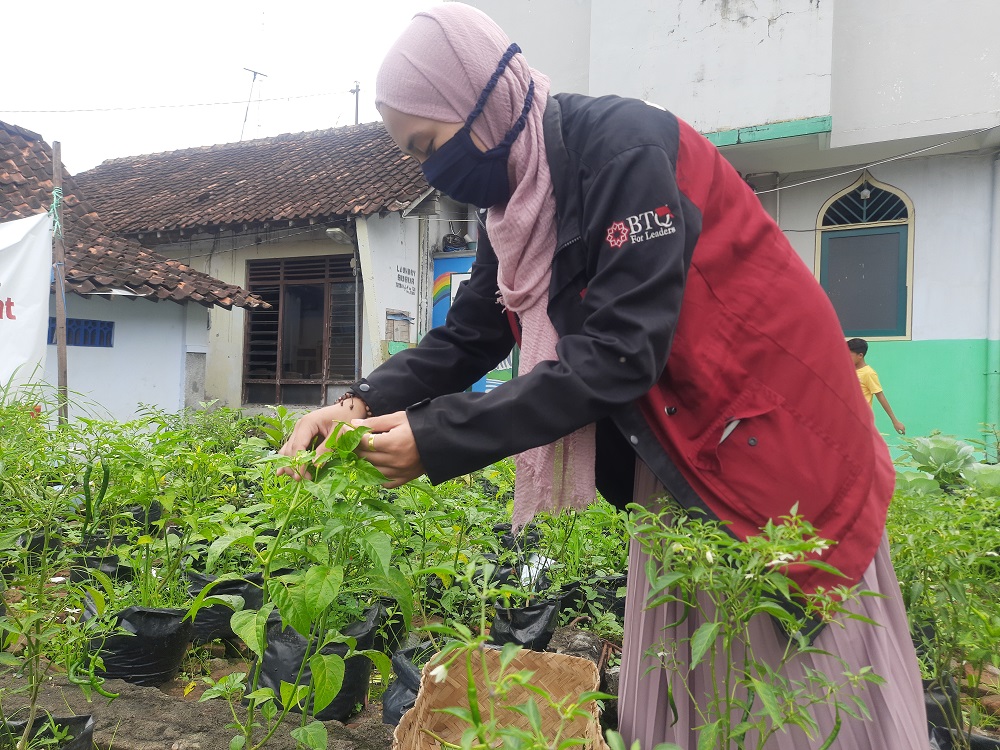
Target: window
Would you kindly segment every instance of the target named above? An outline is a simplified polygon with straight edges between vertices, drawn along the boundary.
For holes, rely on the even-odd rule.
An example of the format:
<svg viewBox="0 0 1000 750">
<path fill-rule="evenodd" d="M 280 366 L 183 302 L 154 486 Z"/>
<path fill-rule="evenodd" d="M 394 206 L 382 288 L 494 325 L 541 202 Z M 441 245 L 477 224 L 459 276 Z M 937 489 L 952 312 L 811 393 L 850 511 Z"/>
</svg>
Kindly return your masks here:
<svg viewBox="0 0 1000 750">
<path fill-rule="evenodd" d="M 866 171 L 856 183 L 831 198 L 819 213 L 817 229 L 817 272 L 821 284 L 831 299 L 846 336 L 873 338 L 908 338 L 910 331 L 910 292 L 912 276 L 912 206 L 907 197 L 889 186 L 876 182 Z"/>
<path fill-rule="evenodd" d="M 342 386 L 359 377 L 359 330 L 361 295 L 360 279 L 355 275 L 350 254 L 299 259 L 277 259 L 248 262 L 248 290 L 271 304 L 269 309 L 247 311 L 244 365 L 244 402 L 251 404 L 296 404 L 318 406 L 329 404 L 343 390 Z"/>
<path fill-rule="evenodd" d="M 68 318 L 66 322 L 67 346 L 95 347 L 112 348 L 114 339 L 114 322 L 108 321 Z M 49 345 L 56 345 L 55 333 L 56 321 L 55 317 L 49 317 L 47 341 Z"/>
</svg>

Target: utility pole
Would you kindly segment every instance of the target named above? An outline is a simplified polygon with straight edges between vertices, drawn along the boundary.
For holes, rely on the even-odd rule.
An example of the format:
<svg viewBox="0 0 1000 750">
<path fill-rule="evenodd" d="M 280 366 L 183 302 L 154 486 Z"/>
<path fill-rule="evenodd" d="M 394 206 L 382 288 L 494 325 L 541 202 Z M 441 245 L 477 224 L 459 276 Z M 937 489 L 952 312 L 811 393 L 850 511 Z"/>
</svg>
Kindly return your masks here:
<svg viewBox="0 0 1000 750">
<path fill-rule="evenodd" d="M 250 91 L 248 98 L 243 124 L 241 128 L 240 142 L 242 141 L 251 101 L 255 82 L 257 77 L 267 77 L 266 74 L 244 67 L 243 69 L 253 74 Z"/>
<path fill-rule="evenodd" d="M 355 94 L 355 125 L 359 124 L 359 100 L 360 86 L 358 81 L 355 81 L 355 86 L 349 92 Z"/>
<path fill-rule="evenodd" d="M 58 417 L 60 423 L 65 424 L 68 420 L 67 348 L 65 296 L 65 249 L 62 230 L 61 214 L 62 181 L 61 144 L 57 141 L 53 141 L 53 191 L 52 206 L 54 210 L 54 225 L 56 229 L 53 238 L 53 263 L 56 301 L 55 299 L 56 317 L 55 334 L 57 349 L 57 371 Z"/>
</svg>

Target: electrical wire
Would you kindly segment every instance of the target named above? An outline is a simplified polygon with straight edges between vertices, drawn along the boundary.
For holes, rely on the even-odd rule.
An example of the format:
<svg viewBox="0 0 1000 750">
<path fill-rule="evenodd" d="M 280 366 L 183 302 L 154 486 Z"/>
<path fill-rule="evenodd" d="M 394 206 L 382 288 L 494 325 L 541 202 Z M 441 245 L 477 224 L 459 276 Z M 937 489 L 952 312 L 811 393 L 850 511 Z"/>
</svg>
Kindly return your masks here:
<svg viewBox="0 0 1000 750">
<path fill-rule="evenodd" d="M 950 140 L 881 160 L 869 163 L 863 166 L 837 173 L 823 176 L 788 185 L 762 190 L 754 190 L 755 195 L 761 195 L 799 187 L 828 179 L 849 175 L 891 162 L 912 157 L 916 155 L 952 144 L 967 138 L 973 137 L 1000 128 L 1000 123 L 958 137 Z"/>
<path fill-rule="evenodd" d="M 219 106 L 246 105 L 246 100 L 235 101 L 177 104 L 145 105 L 125 107 L 41 110 L 0 109 L 0 114 L 66 114 L 115 112 L 189 108 Z M 334 91 L 293 96 L 259 99 L 258 102 L 271 102 L 288 101 L 331 96 L 342 96 L 341 92 Z"/>
</svg>

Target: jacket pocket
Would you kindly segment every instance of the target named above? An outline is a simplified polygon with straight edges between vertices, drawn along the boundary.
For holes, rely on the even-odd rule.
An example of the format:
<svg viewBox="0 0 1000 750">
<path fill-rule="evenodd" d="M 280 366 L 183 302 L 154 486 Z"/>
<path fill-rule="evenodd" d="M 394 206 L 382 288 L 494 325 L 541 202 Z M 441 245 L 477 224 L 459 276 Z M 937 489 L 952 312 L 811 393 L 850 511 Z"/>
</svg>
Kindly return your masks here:
<svg viewBox="0 0 1000 750">
<path fill-rule="evenodd" d="M 744 404 L 733 404 L 732 415 L 726 415 L 700 445 L 696 464 L 704 470 L 703 479 L 727 505 L 758 527 L 766 522 L 788 514 L 793 505 L 813 524 L 819 526 L 835 512 L 858 477 L 860 469 L 776 393 L 759 383 Z M 723 441 L 719 440 L 733 419 L 740 420 Z"/>
</svg>

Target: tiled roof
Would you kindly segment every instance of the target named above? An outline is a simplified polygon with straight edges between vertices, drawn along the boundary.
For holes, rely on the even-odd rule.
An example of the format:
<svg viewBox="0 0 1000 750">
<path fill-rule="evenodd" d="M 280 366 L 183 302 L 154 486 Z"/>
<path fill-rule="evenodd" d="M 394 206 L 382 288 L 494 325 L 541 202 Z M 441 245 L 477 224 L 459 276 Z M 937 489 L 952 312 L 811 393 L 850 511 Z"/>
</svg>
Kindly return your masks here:
<svg viewBox="0 0 1000 750">
<path fill-rule="evenodd" d="M 398 151 L 381 122 L 279 136 L 264 139 L 109 160 L 77 177 L 80 183 L 115 231 L 129 235 L 153 231 L 235 229 L 246 223 L 281 223 L 286 226 L 312 221 L 320 222 L 405 208 L 428 188 L 416 161 Z"/>
<path fill-rule="evenodd" d="M 264 302 L 240 287 L 229 284 L 144 248 L 136 242 L 115 235 L 83 196 L 72 175 L 63 174 L 62 218 L 66 256 L 67 289 L 83 295 L 121 289 L 155 301 L 166 299 L 178 302 L 194 301 L 206 306 L 218 305 L 224 308 L 268 306 Z M 38 134 L 0 121 L 0 222 L 23 218 L 48 210 L 53 187 L 52 150 Z"/>
</svg>

